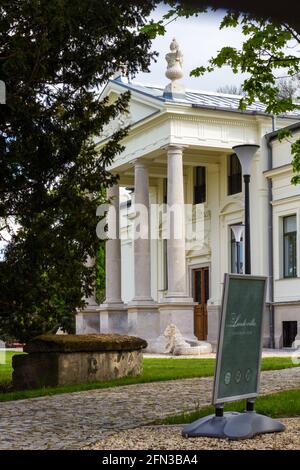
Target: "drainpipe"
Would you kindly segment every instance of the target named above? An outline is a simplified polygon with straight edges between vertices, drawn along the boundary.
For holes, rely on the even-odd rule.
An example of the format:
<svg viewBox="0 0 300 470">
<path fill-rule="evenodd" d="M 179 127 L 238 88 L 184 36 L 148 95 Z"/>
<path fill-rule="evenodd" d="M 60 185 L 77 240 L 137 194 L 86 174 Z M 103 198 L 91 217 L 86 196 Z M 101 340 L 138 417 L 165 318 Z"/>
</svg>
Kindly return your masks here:
<svg viewBox="0 0 300 470">
<path fill-rule="evenodd" d="M 269 320 L 270 342 L 270 348 L 275 349 L 275 342 L 274 307 L 274 273 L 273 250 L 273 210 L 272 201 L 273 197 L 272 192 L 272 179 L 268 177 L 268 238 L 269 244 L 268 242 L 269 276 Z M 272 147 L 270 141 L 270 137 L 265 136 L 267 144 L 268 154 L 268 170 L 271 170 L 273 167 L 273 160 Z M 272 131 L 276 130 L 275 116 L 272 116 Z"/>
</svg>

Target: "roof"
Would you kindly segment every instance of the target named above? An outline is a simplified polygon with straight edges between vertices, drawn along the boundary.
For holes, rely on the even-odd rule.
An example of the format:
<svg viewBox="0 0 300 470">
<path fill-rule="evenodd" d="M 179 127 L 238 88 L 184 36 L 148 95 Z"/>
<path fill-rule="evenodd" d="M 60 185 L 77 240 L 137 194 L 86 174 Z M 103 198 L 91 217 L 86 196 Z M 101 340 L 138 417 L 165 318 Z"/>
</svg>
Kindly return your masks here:
<svg viewBox="0 0 300 470">
<path fill-rule="evenodd" d="M 122 77 L 117 77 L 111 81 L 127 89 L 143 94 L 160 101 L 161 102 L 170 102 L 178 104 L 189 105 L 196 107 L 229 111 L 244 113 L 258 114 L 271 115 L 265 112 L 265 105 L 259 102 L 255 102 L 250 105 L 249 104 L 245 110 L 239 110 L 239 104 L 242 97 L 241 95 L 235 95 L 199 90 L 185 90 L 185 97 L 173 98 L 165 98 L 163 95 L 164 87 L 160 86 L 136 83 L 137 82 L 131 82 L 125 83 Z M 283 116 L 293 118 L 300 116 L 300 113 L 288 113 Z"/>
<path fill-rule="evenodd" d="M 300 130 L 300 121 L 299 121 L 283 128 L 273 131 L 265 135 L 265 137 L 267 140 L 269 142 L 278 138 L 278 135 L 279 131 L 289 130 L 290 131 L 293 133 L 293 132 L 298 131 Z M 300 119 L 300 116 L 299 117 Z"/>
</svg>

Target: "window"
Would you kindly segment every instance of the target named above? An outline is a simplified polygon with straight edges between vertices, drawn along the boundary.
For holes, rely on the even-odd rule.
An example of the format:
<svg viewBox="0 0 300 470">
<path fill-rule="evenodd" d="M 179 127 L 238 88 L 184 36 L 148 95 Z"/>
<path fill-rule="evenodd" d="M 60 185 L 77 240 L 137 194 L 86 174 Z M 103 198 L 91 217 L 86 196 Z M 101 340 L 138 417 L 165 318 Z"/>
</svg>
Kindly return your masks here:
<svg viewBox="0 0 300 470">
<path fill-rule="evenodd" d="M 283 332 L 283 347 L 292 347 L 292 345 L 296 338 L 297 334 L 297 321 L 284 321 L 282 322 Z"/>
<path fill-rule="evenodd" d="M 296 266 L 297 262 L 297 258 L 296 241 L 297 237 L 296 222 L 296 215 L 292 215 L 283 218 L 283 274 L 285 278 L 293 277 L 297 277 L 297 268 Z"/>
<path fill-rule="evenodd" d="M 167 204 L 167 180 L 168 182 L 167 178 L 164 178 L 163 181 L 163 203 L 166 204 Z"/>
<path fill-rule="evenodd" d="M 236 154 L 231 154 L 228 160 L 228 195 L 231 195 L 242 192 L 242 176 L 241 165 L 239 160 Z"/>
<path fill-rule="evenodd" d="M 234 234 L 230 226 L 229 228 L 230 232 L 230 243 L 231 265 L 231 273 L 238 273 L 242 274 L 243 273 L 244 263 L 244 246 L 243 235 L 241 238 L 241 242 L 240 240 L 239 247 L 235 240 Z M 238 248 L 239 250 L 239 257 L 240 261 L 239 272 L 238 269 Z"/>
<path fill-rule="evenodd" d="M 194 187 L 194 204 L 198 204 L 203 203 L 206 201 L 206 168 L 201 166 L 195 168 Z"/>
<path fill-rule="evenodd" d="M 127 208 L 130 208 L 132 205 L 132 195 L 134 192 L 134 187 L 127 187 L 125 188 L 126 190 L 129 194 L 129 199 L 127 199 L 126 204 L 127 204 Z"/>
</svg>

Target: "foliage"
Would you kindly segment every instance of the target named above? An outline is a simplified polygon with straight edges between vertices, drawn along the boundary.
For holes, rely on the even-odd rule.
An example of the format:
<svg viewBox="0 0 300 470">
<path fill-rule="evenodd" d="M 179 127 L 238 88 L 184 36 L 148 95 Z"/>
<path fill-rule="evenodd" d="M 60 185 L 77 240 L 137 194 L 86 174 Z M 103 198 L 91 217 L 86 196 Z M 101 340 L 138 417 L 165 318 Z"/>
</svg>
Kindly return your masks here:
<svg viewBox="0 0 300 470">
<path fill-rule="evenodd" d="M 97 252 L 96 263 L 96 300 L 97 304 L 100 304 L 104 302 L 105 298 L 105 244 L 102 242 L 99 247 Z"/>
<path fill-rule="evenodd" d="M 218 93 L 232 94 L 235 95 L 243 95 L 244 93 L 244 92 L 241 86 L 231 85 L 223 85 L 225 86 L 220 86 L 217 90 Z"/>
<path fill-rule="evenodd" d="M 99 100 L 99 92 L 109 78 L 125 64 L 131 76 L 139 70 L 147 70 L 153 54 L 149 53 L 151 42 L 146 34 L 138 30 L 154 7 L 155 1 L 129 2 L 122 0 L 115 2 L 104 0 L 45 0 L 12 2 L 3 0 L 0 7 L 1 21 L 0 50 L 0 78 L 5 82 L 7 94 L 6 104 L 0 106 L 0 219 L 4 228 L 11 230 L 11 219 L 20 229 L 13 235 L 0 270 L 0 337 L 4 334 L 14 336 L 22 340 L 61 327 L 70 332 L 74 330 L 74 312 L 84 305 L 83 297 L 91 294 L 95 279 L 95 268 L 84 265 L 89 257 L 94 257 L 100 246 L 95 234 L 96 220 L 96 207 L 105 200 L 104 189 L 116 180 L 106 169 L 116 155 L 122 151 L 122 140 L 128 129 L 118 128 L 98 154 L 94 139 L 108 122 L 126 111 L 130 95 L 126 92 L 113 102 Z"/>
<path fill-rule="evenodd" d="M 277 83 L 279 91 L 278 94 L 279 99 L 286 98 L 290 98 L 293 100 L 297 99 L 297 95 L 299 92 L 300 79 L 300 75 L 298 73 L 296 76 L 289 79 L 290 78 L 280 78 Z"/>
<path fill-rule="evenodd" d="M 161 20 L 156 21 L 151 20 L 140 28 L 140 31 L 144 33 L 151 39 L 155 39 L 159 35 L 164 35 L 166 32 L 166 26 L 170 23 L 174 21 L 179 17 L 183 17 L 187 18 L 194 15 L 197 16 L 202 13 L 207 11 L 207 7 L 195 7 L 191 5 L 187 5 L 183 0 L 183 2 L 171 0 L 165 0 L 164 4 L 165 2 L 172 7 L 167 13 L 162 16 Z"/>
</svg>

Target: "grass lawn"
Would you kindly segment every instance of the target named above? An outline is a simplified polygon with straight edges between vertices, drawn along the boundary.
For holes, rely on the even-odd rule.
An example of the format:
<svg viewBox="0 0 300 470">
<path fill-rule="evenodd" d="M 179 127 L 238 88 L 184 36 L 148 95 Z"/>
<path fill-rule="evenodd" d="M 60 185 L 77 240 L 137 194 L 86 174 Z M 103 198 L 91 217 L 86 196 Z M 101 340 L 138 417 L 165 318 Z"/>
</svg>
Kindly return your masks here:
<svg viewBox="0 0 300 470">
<path fill-rule="evenodd" d="M 215 359 L 206 358 L 202 359 L 180 359 L 158 358 L 144 358 L 144 370 L 142 375 L 138 377 L 128 377 L 107 382 L 97 382 L 78 385 L 73 385 L 45 388 L 23 391 L 9 391 L 12 387 L 10 385 L 12 368 L 11 367 L 11 359 L 14 352 L 7 352 L 6 360 L 6 364 L 0 364 L 0 393 L 0 401 L 5 401 L 36 397 L 41 396 L 103 388 L 142 383 L 188 378 L 213 376 L 214 372 Z M 262 359 L 262 370 L 272 370 L 288 368 L 295 366 L 289 357 L 277 357 L 271 358 L 270 357 Z"/>
<path fill-rule="evenodd" d="M 289 390 L 258 397 L 255 402 L 255 408 L 256 412 L 274 418 L 295 417 L 300 415 L 300 392 L 299 388 L 294 390 Z M 208 407 L 199 408 L 192 412 L 188 412 L 169 417 L 156 422 L 156 424 L 183 424 L 190 423 L 198 419 L 211 414 L 214 414 L 214 406 L 206 406 Z M 232 411 L 243 412 L 245 409 L 245 400 L 226 404 L 223 411 Z"/>
</svg>

